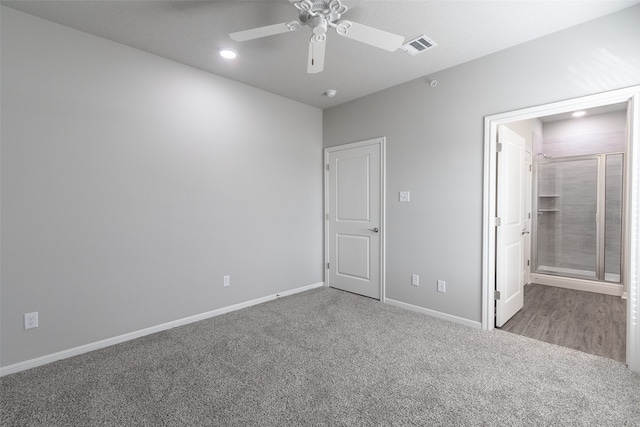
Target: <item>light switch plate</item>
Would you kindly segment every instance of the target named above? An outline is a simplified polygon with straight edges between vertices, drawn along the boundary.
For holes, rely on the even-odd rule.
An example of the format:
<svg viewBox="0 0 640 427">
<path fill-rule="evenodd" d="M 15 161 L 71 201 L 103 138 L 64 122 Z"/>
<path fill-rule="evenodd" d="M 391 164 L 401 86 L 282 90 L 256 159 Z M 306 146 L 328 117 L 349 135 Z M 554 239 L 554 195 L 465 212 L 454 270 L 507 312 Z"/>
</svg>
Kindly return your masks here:
<svg viewBox="0 0 640 427">
<path fill-rule="evenodd" d="M 410 200 L 410 192 L 408 191 L 400 191 L 399 196 L 400 203 L 401 202 L 409 202 Z"/>
</svg>

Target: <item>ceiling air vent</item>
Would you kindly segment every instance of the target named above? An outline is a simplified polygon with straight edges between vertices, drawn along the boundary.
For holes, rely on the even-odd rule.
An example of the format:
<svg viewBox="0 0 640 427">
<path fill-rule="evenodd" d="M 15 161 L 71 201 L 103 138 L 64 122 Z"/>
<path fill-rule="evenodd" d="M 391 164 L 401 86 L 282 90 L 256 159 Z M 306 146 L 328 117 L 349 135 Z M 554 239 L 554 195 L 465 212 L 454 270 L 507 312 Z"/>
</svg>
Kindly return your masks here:
<svg viewBox="0 0 640 427">
<path fill-rule="evenodd" d="M 422 35 L 404 43 L 401 47 L 401 49 L 413 56 L 423 52 L 424 52 L 438 45 L 435 42 L 424 35 Z"/>
</svg>

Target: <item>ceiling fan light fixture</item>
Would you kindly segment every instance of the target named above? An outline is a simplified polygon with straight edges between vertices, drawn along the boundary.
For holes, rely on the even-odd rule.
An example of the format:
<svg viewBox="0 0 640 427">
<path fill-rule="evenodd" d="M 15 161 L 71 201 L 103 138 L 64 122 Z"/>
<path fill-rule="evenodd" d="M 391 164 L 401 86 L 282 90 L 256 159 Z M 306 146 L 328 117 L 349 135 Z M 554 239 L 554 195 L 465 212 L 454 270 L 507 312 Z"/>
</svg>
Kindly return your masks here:
<svg viewBox="0 0 640 427">
<path fill-rule="evenodd" d="M 220 56 L 226 59 L 235 59 L 238 55 L 237 51 L 233 49 L 229 48 L 223 48 L 218 51 L 218 52 Z"/>
</svg>

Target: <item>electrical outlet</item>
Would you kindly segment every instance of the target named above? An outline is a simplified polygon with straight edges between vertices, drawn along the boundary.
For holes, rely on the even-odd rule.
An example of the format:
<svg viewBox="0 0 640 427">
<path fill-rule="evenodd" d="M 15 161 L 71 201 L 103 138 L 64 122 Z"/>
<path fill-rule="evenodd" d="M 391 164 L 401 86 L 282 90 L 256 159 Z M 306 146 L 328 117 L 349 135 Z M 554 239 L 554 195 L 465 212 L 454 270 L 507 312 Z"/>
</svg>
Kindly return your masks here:
<svg viewBox="0 0 640 427">
<path fill-rule="evenodd" d="M 230 286 L 230 277 L 229 275 L 225 275 L 223 278 L 223 286 L 226 287 Z"/>
<path fill-rule="evenodd" d="M 446 291 L 446 285 L 445 281 L 441 280 L 438 280 L 437 283 L 437 291 L 440 292 L 445 293 Z"/>
<path fill-rule="evenodd" d="M 414 286 L 419 286 L 419 275 L 413 274 L 411 280 L 411 284 Z"/>
<path fill-rule="evenodd" d="M 38 317 L 38 312 L 31 312 L 33 313 L 28 313 L 24 314 L 24 329 L 27 329 L 36 328 L 39 326 Z"/>
</svg>

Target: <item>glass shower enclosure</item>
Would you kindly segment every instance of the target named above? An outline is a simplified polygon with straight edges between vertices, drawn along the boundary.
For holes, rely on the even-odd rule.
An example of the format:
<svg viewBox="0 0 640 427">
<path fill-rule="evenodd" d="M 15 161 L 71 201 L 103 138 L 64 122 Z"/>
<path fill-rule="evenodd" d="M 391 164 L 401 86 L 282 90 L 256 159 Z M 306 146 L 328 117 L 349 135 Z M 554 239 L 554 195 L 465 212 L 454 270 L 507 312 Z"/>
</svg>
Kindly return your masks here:
<svg viewBox="0 0 640 427">
<path fill-rule="evenodd" d="M 613 283 L 621 283 L 623 236 L 623 207 L 624 153 L 609 153 L 605 154 L 542 160 L 537 163 L 534 213 L 537 211 L 534 241 L 534 271 L 538 273 Z"/>
</svg>

